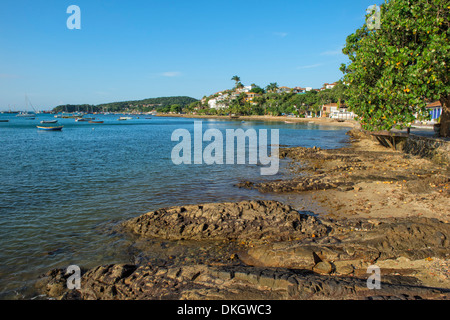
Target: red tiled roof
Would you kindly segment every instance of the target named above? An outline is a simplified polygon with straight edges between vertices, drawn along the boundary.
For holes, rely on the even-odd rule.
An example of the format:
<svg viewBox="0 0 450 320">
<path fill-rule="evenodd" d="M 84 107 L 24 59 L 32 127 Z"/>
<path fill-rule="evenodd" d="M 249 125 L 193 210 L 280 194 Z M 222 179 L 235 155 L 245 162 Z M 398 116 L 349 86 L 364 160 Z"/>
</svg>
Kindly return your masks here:
<svg viewBox="0 0 450 320">
<path fill-rule="evenodd" d="M 441 102 L 440 101 L 436 101 L 431 103 L 430 103 L 425 107 L 430 108 L 435 107 L 439 107 L 441 106 Z"/>
</svg>

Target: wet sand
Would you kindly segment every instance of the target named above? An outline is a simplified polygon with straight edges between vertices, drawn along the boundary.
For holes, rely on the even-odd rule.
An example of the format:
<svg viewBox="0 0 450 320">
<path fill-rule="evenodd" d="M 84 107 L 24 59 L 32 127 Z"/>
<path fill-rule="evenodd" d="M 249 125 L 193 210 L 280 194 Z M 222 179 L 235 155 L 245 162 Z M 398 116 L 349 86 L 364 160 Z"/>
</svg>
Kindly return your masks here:
<svg viewBox="0 0 450 320">
<path fill-rule="evenodd" d="M 376 223 L 378 219 L 425 217 L 438 220 L 448 224 L 450 220 L 450 173 L 448 165 L 435 163 L 429 160 L 384 147 L 377 142 L 366 137 L 354 136 L 349 147 L 335 150 L 319 150 L 305 157 L 309 150 L 302 148 L 293 148 L 285 149 L 285 156 L 292 159 L 291 170 L 295 176 L 300 174 L 304 177 L 318 176 L 317 185 L 326 178 L 344 183 L 343 187 L 322 189 L 313 187 L 311 191 L 296 192 L 292 190 L 275 194 L 284 194 L 285 202 L 300 210 L 312 211 L 320 216 L 338 220 L 353 219 L 367 219 Z M 409 270 L 414 269 L 414 274 L 429 286 L 450 288 L 450 248 L 446 258 L 429 257 L 425 259 L 413 260 L 401 257 L 376 263 L 381 268 L 389 268 Z M 282 189 L 284 183 L 288 188 L 296 189 L 287 181 L 277 183 L 253 186 L 262 191 L 272 192 Z"/>
</svg>

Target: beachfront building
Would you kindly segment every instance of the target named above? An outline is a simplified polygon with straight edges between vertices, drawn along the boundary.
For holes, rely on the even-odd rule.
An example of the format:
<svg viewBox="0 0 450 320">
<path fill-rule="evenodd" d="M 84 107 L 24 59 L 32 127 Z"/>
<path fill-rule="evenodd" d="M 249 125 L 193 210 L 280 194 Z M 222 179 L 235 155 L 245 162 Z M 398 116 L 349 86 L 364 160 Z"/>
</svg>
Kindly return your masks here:
<svg viewBox="0 0 450 320">
<path fill-rule="evenodd" d="M 440 101 L 434 101 L 436 102 L 429 103 L 426 107 L 431 117 L 431 123 L 437 123 L 438 120 L 442 113 L 442 105 Z"/>
<path fill-rule="evenodd" d="M 335 119 L 348 120 L 355 119 L 356 115 L 351 111 L 349 111 L 347 107 L 344 105 L 345 106 L 340 106 L 337 111 L 334 111 L 334 112 L 330 114 L 330 118 Z"/>
<path fill-rule="evenodd" d="M 322 106 L 321 118 L 322 117 L 328 117 L 334 119 L 340 119 L 347 120 L 354 119 L 357 115 L 350 111 L 349 111 L 347 107 L 343 105 L 339 107 L 337 103 L 330 103 Z"/>
<path fill-rule="evenodd" d="M 337 103 L 331 103 L 327 104 L 324 104 L 322 107 L 322 117 L 330 117 L 331 114 L 338 111 L 339 108 L 338 107 Z"/>
</svg>

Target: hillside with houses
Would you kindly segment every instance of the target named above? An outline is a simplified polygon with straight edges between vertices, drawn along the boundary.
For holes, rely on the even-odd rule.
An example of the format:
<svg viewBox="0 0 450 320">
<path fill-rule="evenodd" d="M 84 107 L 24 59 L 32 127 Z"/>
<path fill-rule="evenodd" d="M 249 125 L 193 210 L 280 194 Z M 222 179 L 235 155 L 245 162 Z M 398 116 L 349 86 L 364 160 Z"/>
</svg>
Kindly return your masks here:
<svg viewBox="0 0 450 320">
<path fill-rule="evenodd" d="M 330 83 L 326 83 L 320 88 L 298 86 L 292 87 L 280 86 L 275 82 L 262 87 L 255 84 L 244 85 L 239 76 L 234 76 L 231 80 L 235 81 L 234 87 L 214 93 L 190 104 L 182 109 L 182 113 L 198 115 L 233 115 L 249 116 L 253 115 L 282 116 L 309 118 L 315 117 L 348 120 L 358 118 L 357 114 L 352 111 L 347 105 L 348 95 L 348 86 L 341 80 Z M 434 124 L 438 122 L 442 111 L 442 104 L 438 101 L 427 101 L 428 118 L 417 114 L 416 121 L 422 124 Z"/>
</svg>

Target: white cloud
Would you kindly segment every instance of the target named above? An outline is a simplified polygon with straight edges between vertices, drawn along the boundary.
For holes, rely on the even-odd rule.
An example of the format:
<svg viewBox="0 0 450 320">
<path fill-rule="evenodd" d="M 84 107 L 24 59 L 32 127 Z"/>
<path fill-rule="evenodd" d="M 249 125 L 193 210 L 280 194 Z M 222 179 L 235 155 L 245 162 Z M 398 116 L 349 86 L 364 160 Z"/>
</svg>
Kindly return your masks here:
<svg viewBox="0 0 450 320">
<path fill-rule="evenodd" d="M 319 64 L 306 65 L 297 67 L 297 69 L 307 69 L 316 68 L 320 66 L 321 66 L 323 65 L 319 63 Z"/>
<path fill-rule="evenodd" d="M 177 77 L 182 75 L 182 73 L 177 71 L 170 71 L 168 72 L 164 72 L 160 74 L 161 76 L 168 77 Z"/>
<path fill-rule="evenodd" d="M 342 54 L 342 48 L 339 48 L 335 50 L 326 51 L 321 53 L 320 55 L 325 56 L 330 56 Z"/>
</svg>

